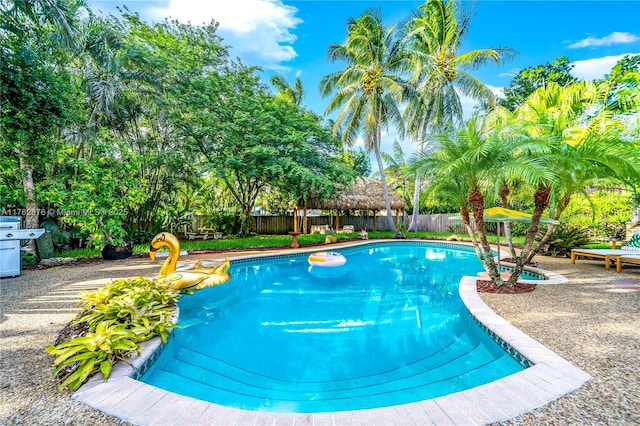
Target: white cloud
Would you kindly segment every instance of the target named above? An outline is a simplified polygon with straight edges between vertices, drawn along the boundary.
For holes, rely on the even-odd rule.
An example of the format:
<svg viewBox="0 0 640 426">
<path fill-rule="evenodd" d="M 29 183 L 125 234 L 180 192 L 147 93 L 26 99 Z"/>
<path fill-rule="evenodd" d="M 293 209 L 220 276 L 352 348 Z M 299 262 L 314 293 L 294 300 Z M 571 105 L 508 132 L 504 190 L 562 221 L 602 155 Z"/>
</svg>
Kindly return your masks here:
<svg viewBox="0 0 640 426">
<path fill-rule="evenodd" d="M 184 22 L 190 22 L 196 25 L 209 22 L 213 19 L 219 23 L 218 34 L 224 38 L 224 44 L 233 46 L 232 55 L 241 57 L 245 63 L 260 65 L 269 69 L 283 69 L 281 63 L 295 58 L 297 54 L 292 45 L 297 38 L 291 31 L 303 21 L 295 15 L 299 11 L 294 7 L 283 4 L 281 0 L 212 0 L 204 2 L 200 0 L 170 0 L 166 9 L 155 9 L 155 14 L 169 17 Z"/>
<path fill-rule="evenodd" d="M 569 45 L 568 47 L 573 49 L 578 48 L 605 46 L 610 46 L 616 44 L 624 44 L 633 43 L 640 40 L 639 36 L 626 32 L 614 32 L 609 35 L 599 38 L 591 36 Z"/>
<path fill-rule="evenodd" d="M 600 79 L 610 72 L 614 65 L 625 56 L 630 55 L 636 55 L 639 53 L 628 53 L 620 55 L 602 57 L 572 62 L 573 68 L 570 73 L 578 79 L 587 80 L 591 80 Z"/>
</svg>

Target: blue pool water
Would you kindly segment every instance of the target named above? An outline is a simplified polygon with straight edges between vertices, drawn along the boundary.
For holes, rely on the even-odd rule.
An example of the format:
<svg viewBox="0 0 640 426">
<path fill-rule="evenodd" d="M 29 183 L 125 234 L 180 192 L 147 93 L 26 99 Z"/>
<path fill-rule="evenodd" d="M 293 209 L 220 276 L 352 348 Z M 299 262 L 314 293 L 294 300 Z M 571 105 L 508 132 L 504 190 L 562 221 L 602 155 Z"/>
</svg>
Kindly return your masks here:
<svg viewBox="0 0 640 426">
<path fill-rule="evenodd" d="M 339 250 L 347 259 L 346 265 L 338 268 L 309 267 L 306 255 L 232 262 L 232 280 L 227 284 L 199 291 L 180 300 L 180 326 L 162 354 L 140 380 L 163 389 L 232 407 L 275 412 L 324 412 L 382 407 L 432 398 L 484 384 L 520 371 L 524 368 L 481 330 L 467 312 L 458 295 L 458 286 L 462 275 L 473 275 L 482 268 L 473 250 L 451 245 L 408 242 L 374 244 Z"/>
</svg>

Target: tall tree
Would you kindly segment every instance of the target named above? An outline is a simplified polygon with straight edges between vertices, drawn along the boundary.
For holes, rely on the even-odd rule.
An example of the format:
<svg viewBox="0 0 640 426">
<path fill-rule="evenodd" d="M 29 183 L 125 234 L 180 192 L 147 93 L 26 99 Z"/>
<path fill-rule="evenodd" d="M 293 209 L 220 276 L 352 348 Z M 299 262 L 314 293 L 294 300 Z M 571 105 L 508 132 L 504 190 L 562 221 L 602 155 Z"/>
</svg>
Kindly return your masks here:
<svg viewBox="0 0 640 426">
<path fill-rule="evenodd" d="M 611 72 L 598 82 L 601 91 L 605 94 L 604 103 L 606 108 L 616 114 L 632 114 L 636 112 L 640 109 L 640 55 L 627 55 L 616 63 Z"/>
<path fill-rule="evenodd" d="M 520 105 L 537 89 L 553 82 L 561 86 L 569 85 L 578 81 L 571 73 L 573 65 L 569 63 L 568 57 L 558 57 L 551 63 L 526 68 L 519 71 L 504 90 L 504 97 L 498 101 L 500 105 L 510 110 L 514 110 Z"/>
<path fill-rule="evenodd" d="M 511 49 L 507 47 L 479 49 L 460 53 L 460 48 L 470 29 L 471 15 L 462 11 L 458 3 L 452 0 L 429 0 L 419 8 L 405 26 L 405 47 L 411 54 L 413 75 L 410 81 L 416 85 L 405 111 L 408 134 L 420 143 L 419 156 L 427 155 L 437 148 L 433 135 L 444 132 L 447 125 L 455 128 L 460 125 L 463 113 L 459 95 L 465 95 L 484 104 L 493 105 L 496 99 L 488 87 L 468 72 L 490 62 L 499 63 L 513 53 Z M 419 179 L 416 175 L 416 190 L 414 196 L 412 220 L 409 227 L 409 231 L 417 231 L 417 222 L 419 211 Z"/>
<path fill-rule="evenodd" d="M 383 188 L 387 216 L 390 230 L 397 232 L 393 219 L 380 149 L 382 131 L 392 125 L 401 130 L 403 126 L 400 108 L 406 85 L 402 77 L 407 65 L 407 55 L 396 35 L 394 26 L 388 27 L 384 25 L 379 11 L 368 11 L 357 18 L 350 18 L 347 23 L 347 38 L 344 44 L 331 45 L 328 49 L 328 57 L 331 62 L 342 61 L 346 63 L 345 69 L 324 76 L 320 83 L 320 92 L 324 98 L 334 93 L 325 111 L 325 115 L 339 110 L 334 127 L 334 132 L 341 135 L 344 142 L 352 145 L 359 136 L 363 138 L 367 151 L 375 154 Z"/>
<path fill-rule="evenodd" d="M 78 12 L 86 8 L 86 2 L 82 0 L 3 0 L 0 4 L 0 14 L 1 18 L 0 28 L 18 36 L 25 33 L 25 25 L 32 25 L 38 27 L 49 25 L 56 36 L 57 42 L 62 44 L 65 48 L 73 50 L 80 48 L 82 39 L 78 24 Z"/>
<path fill-rule="evenodd" d="M 77 45 L 75 12 L 82 3 L 73 3 L 66 0 L 49 2 L 1 2 L 0 11 L 3 33 L 1 74 L 0 78 L 1 96 L 3 100 L 0 130 L 0 142 L 18 154 L 26 213 L 26 227 L 33 228 L 38 226 L 40 211 L 37 204 L 35 171 L 36 165 L 46 164 L 52 151 L 52 141 L 71 114 L 69 106 L 75 104 L 71 100 L 75 95 L 70 74 L 66 68 L 72 53 L 68 45 Z"/>
</svg>

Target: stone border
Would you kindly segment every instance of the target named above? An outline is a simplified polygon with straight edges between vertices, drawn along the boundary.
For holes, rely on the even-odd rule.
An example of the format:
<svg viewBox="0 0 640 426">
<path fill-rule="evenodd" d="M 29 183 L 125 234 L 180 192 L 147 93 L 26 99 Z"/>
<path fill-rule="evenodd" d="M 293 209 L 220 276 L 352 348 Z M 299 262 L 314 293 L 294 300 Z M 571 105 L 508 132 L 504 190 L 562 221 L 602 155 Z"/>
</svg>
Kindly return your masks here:
<svg viewBox="0 0 640 426">
<path fill-rule="evenodd" d="M 409 425 L 438 424 L 484 424 L 503 421 L 537 408 L 578 388 L 590 379 L 589 375 L 513 326 L 490 309 L 479 297 L 476 286 L 477 277 L 462 277 L 459 293 L 468 310 L 484 328 L 517 351 L 534 365 L 522 371 L 499 380 L 464 391 L 432 399 L 384 408 L 322 413 L 274 413 L 236 409 L 207 402 L 169 392 L 138 381 L 132 378 L 147 359 L 157 353 L 162 341 L 157 337 L 144 344 L 144 352 L 128 362 L 115 365 L 108 381 L 98 374 L 75 392 L 73 398 L 109 415 L 138 425 L 169 424 L 210 425 L 214 424 L 233 425 L 291 425 L 303 423 L 316 425 L 397 424 Z M 537 269 L 547 276 L 556 275 L 559 283 L 567 281 L 562 276 Z M 265 257 L 258 255 L 241 258 Z"/>
</svg>

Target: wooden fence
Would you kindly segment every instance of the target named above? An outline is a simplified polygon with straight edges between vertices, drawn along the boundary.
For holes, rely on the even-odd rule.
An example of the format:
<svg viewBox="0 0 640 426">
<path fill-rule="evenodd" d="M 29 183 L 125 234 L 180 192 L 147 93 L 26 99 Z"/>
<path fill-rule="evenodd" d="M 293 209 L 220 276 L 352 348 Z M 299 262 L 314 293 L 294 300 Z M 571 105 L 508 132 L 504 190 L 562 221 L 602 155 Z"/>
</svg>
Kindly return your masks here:
<svg viewBox="0 0 640 426">
<path fill-rule="evenodd" d="M 252 231 L 258 234 L 271 235 L 287 234 L 288 232 L 293 230 L 293 216 L 253 216 Z M 460 227 L 461 222 L 456 222 L 448 219 L 456 213 L 449 213 L 445 214 L 435 214 L 419 215 L 418 226 L 419 231 L 442 232 L 461 232 Z M 365 230 L 370 231 L 374 230 L 374 216 L 350 216 L 342 215 L 339 220 L 340 228 L 346 225 L 353 225 L 356 231 Z M 336 216 L 324 216 L 307 216 L 307 233 L 309 233 L 312 225 L 328 225 L 335 230 Z M 379 231 L 384 231 L 389 230 L 388 222 L 386 216 L 377 216 L 375 219 L 375 229 Z M 194 219 L 193 228 L 196 230 L 202 228 L 202 224 L 206 222 L 206 216 L 195 215 Z M 407 227 L 409 226 L 411 219 L 410 215 L 405 215 L 399 219 L 404 222 Z M 300 216 L 299 221 L 299 226 L 302 227 L 302 219 Z"/>
</svg>

